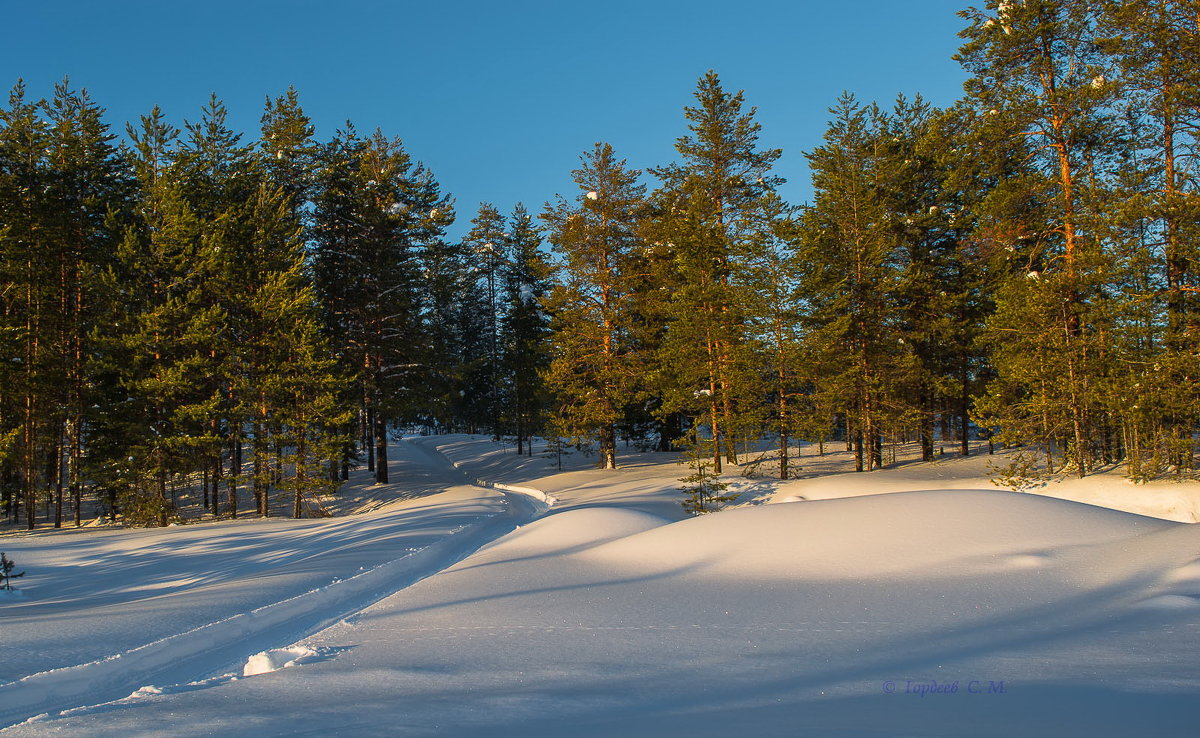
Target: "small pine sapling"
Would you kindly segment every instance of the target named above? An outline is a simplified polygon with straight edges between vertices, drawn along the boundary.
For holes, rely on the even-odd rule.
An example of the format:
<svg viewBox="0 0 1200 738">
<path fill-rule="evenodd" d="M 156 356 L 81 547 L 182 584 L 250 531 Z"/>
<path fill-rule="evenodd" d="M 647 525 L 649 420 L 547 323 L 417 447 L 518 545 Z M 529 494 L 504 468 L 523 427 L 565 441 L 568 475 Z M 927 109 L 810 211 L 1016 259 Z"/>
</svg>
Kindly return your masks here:
<svg viewBox="0 0 1200 738">
<path fill-rule="evenodd" d="M 694 473 L 678 480 L 688 485 L 681 489 L 686 498 L 681 504 L 686 512 L 697 515 L 718 511 L 738 498 L 739 494 L 722 494 L 727 486 L 712 470 L 711 452 L 706 443 L 702 441 L 694 443 L 685 455 Z"/>
<path fill-rule="evenodd" d="M 995 475 L 990 480 L 995 486 L 1008 488 L 1015 492 L 1021 492 L 1036 488 L 1045 486 L 1047 474 L 1038 467 L 1037 459 L 1034 454 L 1018 451 L 1009 463 L 1004 465 L 988 462 L 989 470 Z"/>
<path fill-rule="evenodd" d="M 5 553 L 0 552 L 0 582 L 2 582 L 0 589 L 7 590 L 12 590 L 11 579 L 24 576 L 25 572 L 20 572 L 13 575 L 12 571 L 16 563 L 6 557 Z"/>
</svg>

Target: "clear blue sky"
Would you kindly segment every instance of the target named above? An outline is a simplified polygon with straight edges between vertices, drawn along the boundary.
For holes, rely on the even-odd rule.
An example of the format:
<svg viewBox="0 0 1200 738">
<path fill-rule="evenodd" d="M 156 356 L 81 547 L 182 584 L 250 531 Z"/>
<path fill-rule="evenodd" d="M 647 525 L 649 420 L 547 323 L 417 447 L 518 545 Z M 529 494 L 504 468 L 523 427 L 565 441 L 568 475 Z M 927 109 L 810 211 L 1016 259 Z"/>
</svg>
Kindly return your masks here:
<svg viewBox="0 0 1200 738">
<path fill-rule="evenodd" d="M 117 131 L 158 103 L 176 124 L 194 117 L 213 90 L 228 104 L 233 126 L 255 137 L 264 99 L 294 85 L 322 140 L 349 118 L 363 133 L 377 128 L 403 139 L 411 155 L 427 164 L 457 201 L 459 222 L 450 234 L 459 236 L 481 200 L 493 201 L 505 213 L 519 200 L 536 212 L 557 192 L 571 193 L 569 172 L 592 142 L 607 140 L 635 167 L 644 168 L 672 161 L 674 140 L 686 131 L 682 112 L 703 72 L 715 68 L 728 89 L 744 89 L 748 103 L 757 107 L 765 144 L 785 149 L 778 172 L 790 180 L 783 193 L 795 203 L 811 197 L 803 152 L 818 144 L 833 102 L 844 89 L 867 101 L 891 102 L 897 93 L 921 93 L 934 104 L 947 105 L 959 97 L 964 76 L 952 58 L 963 23 L 955 14 L 972 0 L 635 0 L 393 0 L 111 0 L 0 0 L 4 29 L 0 50 L 0 84 L 7 88 L 23 77 L 34 97 L 48 96 L 65 74 L 107 108 L 109 121 Z"/>
</svg>

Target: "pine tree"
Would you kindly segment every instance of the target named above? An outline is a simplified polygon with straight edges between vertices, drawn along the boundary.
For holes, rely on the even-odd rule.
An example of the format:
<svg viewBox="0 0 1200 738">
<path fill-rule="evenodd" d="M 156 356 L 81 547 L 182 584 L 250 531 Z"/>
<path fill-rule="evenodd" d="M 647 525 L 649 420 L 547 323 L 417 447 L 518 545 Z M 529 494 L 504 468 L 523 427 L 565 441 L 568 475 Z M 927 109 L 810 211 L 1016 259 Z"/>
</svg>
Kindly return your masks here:
<svg viewBox="0 0 1200 738">
<path fill-rule="evenodd" d="M 789 479 L 789 442 L 802 426 L 800 406 L 804 386 L 800 375 L 802 342 L 800 319 L 803 309 L 793 249 L 797 238 L 793 209 L 776 196 L 772 196 L 762 207 L 763 221 L 759 230 L 752 237 L 755 246 L 749 251 L 743 267 L 747 321 L 759 350 L 759 360 L 764 366 L 762 380 L 773 399 L 768 425 L 778 435 L 780 479 Z"/>
<path fill-rule="evenodd" d="M 467 235 L 463 240 L 463 247 L 473 254 L 476 275 L 474 289 L 479 290 L 481 297 L 482 325 L 484 332 L 480 337 L 482 344 L 478 349 L 481 362 L 474 373 L 466 392 L 486 410 L 485 420 L 495 441 L 502 437 L 501 417 L 503 402 L 501 379 L 501 333 L 505 318 L 505 306 L 502 296 L 504 275 L 509 259 L 505 219 L 491 203 L 481 203 Z"/>
<path fill-rule="evenodd" d="M 532 437 L 540 426 L 545 397 L 542 373 L 548 361 L 547 338 L 549 323 L 541 306 L 549 289 L 548 280 L 550 268 L 541 250 L 542 240 L 541 235 L 523 204 L 517 203 L 510 218 L 507 241 L 510 258 L 504 272 L 504 299 L 506 306 L 502 328 L 503 340 L 501 362 L 505 376 L 508 414 L 516 437 L 518 456 L 526 443 L 532 456 Z"/>
<path fill-rule="evenodd" d="M 911 347 L 904 342 L 896 301 L 901 269 L 893 218 L 900 215 L 883 185 L 888 179 L 884 114 L 876 106 L 862 107 L 847 93 L 831 111 L 834 116 L 825 135 L 823 145 L 806 154 L 813 172 L 814 204 L 804 214 L 799 257 L 803 290 L 809 306 L 806 314 L 808 350 L 818 407 L 830 407 L 843 418 L 848 442 L 853 443 L 857 471 L 870 470 L 882 464 L 881 441 L 886 429 L 904 424 L 905 395 L 903 379 L 911 365 Z M 900 230 L 908 225 L 906 216 L 901 216 Z"/>
<path fill-rule="evenodd" d="M 216 468 L 221 464 L 220 446 L 225 446 L 229 468 L 223 476 L 226 488 L 226 510 L 233 518 L 238 515 L 238 491 L 246 476 L 243 471 L 245 434 L 255 414 L 251 374 L 255 360 L 253 353 L 255 327 L 247 299 L 263 269 L 255 260 L 256 226 L 248 215 L 260 184 L 251 146 L 241 143 L 242 136 L 228 127 L 226 106 L 213 94 L 196 122 L 185 122 L 185 133 L 174 162 L 184 199 L 201 224 L 195 270 L 202 276 L 199 299 L 202 309 L 222 315 L 207 338 L 205 371 L 201 372 L 211 404 L 209 437 L 218 440 L 213 452 Z M 261 486 L 255 484 L 256 500 L 261 512 Z"/>
<path fill-rule="evenodd" d="M 472 253 L 461 244 L 436 239 L 427 244 L 422 254 L 427 325 L 429 335 L 438 337 L 434 350 L 429 359 L 429 394 L 427 411 L 435 426 L 444 432 L 475 432 L 483 419 L 473 398 L 472 378 L 482 360 L 486 326 L 484 301 L 476 289 Z"/>
<path fill-rule="evenodd" d="M 389 139 L 379 131 L 363 140 L 350 128 L 339 133 L 321 154 L 322 170 L 315 204 L 316 278 L 328 325 L 346 372 L 357 379 L 364 437 L 370 450 L 369 459 L 378 483 L 388 482 L 387 435 L 390 420 L 419 406 L 419 379 L 426 374 L 425 356 L 419 257 L 422 246 L 439 237 L 446 220 L 441 210 L 449 206 L 424 166 L 414 164 L 398 139 Z"/>
<path fill-rule="evenodd" d="M 306 206 L 312 194 L 315 159 L 317 148 L 313 140 L 314 130 L 311 121 L 300 106 L 298 93 L 292 86 L 284 94 L 274 99 L 267 98 L 261 121 L 261 137 L 259 149 L 259 158 L 268 180 L 281 189 L 291 215 L 298 223 L 302 223 Z"/>
<path fill-rule="evenodd" d="M 1114 150 L 1109 133 L 1114 129 L 1109 114 L 1111 73 L 1095 42 L 1096 16 L 1093 4 L 1076 0 L 1027 0 L 997 4 L 994 15 L 972 8 L 962 14 L 972 23 L 962 34 L 967 40 L 957 57 L 972 76 L 964 86 L 979 112 L 988 149 L 1023 148 L 1041 181 L 1048 227 L 1029 243 L 1021 244 L 1028 269 L 1002 286 L 992 327 L 997 351 L 994 360 L 1002 383 L 993 389 L 1029 398 L 1020 404 L 991 403 L 993 420 L 1012 435 L 1042 424 L 1039 440 L 1048 445 L 1065 440 L 1074 470 L 1083 476 L 1109 442 L 1109 430 L 1097 396 L 1107 370 L 1105 338 L 1109 331 L 1101 286 L 1108 259 L 1098 234 L 1103 219 L 1103 190 Z"/>
<path fill-rule="evenodd" d="M 638 233 L 646 188 L 638 182 L 641 173 L 617 159 L 610 144 L 600 143 L 581 157 L 582 165 L 571 173 L 579 191 L 572 199 L 561 198 L 542 213 L 556 257 L 554 286 L 547 304 L 553 319 L 552 357 L 545 378 L 557 401 L 563 431 L 577 441 L 596 439 L 599 447 L 601 469 L 616 469 L 616 427 L 638 395 L 639 379 L 646 360 L 636 346 L 634 335 L 638 327 L 633 294 L 637 251 L 644 246 Z"/>
<path fill-rule="evenodd" d="M 770 172 L 781 151 L 757 148 L 761 126 L 754 120 L 755 110 L 743 111 L 743 94 L 725 92 L 716 73 L 710 71 L 698 81 L 695 106 L 684 108 L 690 132 L 675 143 L 682 161 L 652 171 L 663 183 L 654 195 L 657 216 L 649 229 L 651 240 L 667 245 L 680 281 L 668 301 L 669 321 L 659 363 L 673 388 L 662 409 L 703 416 L 713 438 L 714 472 L 721 473 L 721 452 L 735 462 L 734 435 L 753 433 L 757 427 L 755 389 L 735 273 L 762 222 L 762 208 L 771 201 L 769 195 L 781 181 Z"/>
<path fill-rule="evenodd" d="M 1192 466 L 1195 448 L 1192 433 L 1200 413 L 1196 397 L 1200 382 L 1194 367 L 1200 327 L 1200 255 L 1195 246 L 1200 213 L 1197 209 L 1195 183 L 1187 174 L 1187 163 L 1196 153 L 1200 108 L 1200 10 L 1191 0 L 1137 0 L 1129 3 L 1101 2 L 1097 43 L 1112 62 L 1114 77 L 1104 83 L 1112 87 L 1125 130 L 1123 160 L 1116 178 L 1114 203 L 1108 223 L 1120 280 L 1115 286 L 1124 304 L 1113 337 L 1121 367 L 1128 369 L 1112 377 L 1111 412 L 1122 415 L 1129 476 L 1146 480 L 1170 464 L 1177 472 Z"/>
<path fill-rule="evenodd" d="M 252 379 L 257 390 L 256 401 L 261 409 L 256 419 L 255 476 L 263 475 L 261 513 L 268 514 L 266 495 L 273 476 L 258 464 L 259 455 L 271 453 L 266 444 L 257 442 L 259 434 L 270 432 L 282 457 L 277 460 L 278 467 L 291 466 L 292 476 L 277 481 L 292 496 L 292 516 L 301 517 L 304 498 L 333 490 L 337 483 L 326 466 L 341 453 L 346 441 L 341 432 L 350 421 L 351 412 L 339 406 L 343 380 L 336 368 L 336 358 L 321 330 L 315 293 L 307 274 L 304 245 L 284 191 L 264 182 L 256 199 L 253 216 L 260 228 L 258 241 L 266 251 L 259 258 L 271 266 L 255 285 L 249 304 L 257 326 L 253 354 L 256 359 Z"/>
<path fill-rule="evenodd" d="M 23 506 L 28 529 L 35 528 L 37 495 L 46 485 L 38 461 L 44 447 L 45 421 L 51 410 L 50 394 L 53 390 L 47 364 L 51 361 L 48 318 L 54 302 L 48 288 L 55 283 L 53 251 L 41 226 L 49 208 L 42 195 L 47 190 L 45 156 L 51 138 L 46 123 L 38 113 L 38 103 L 27 101 L 24 84 L 19 81 L 10 94 L 8 108 L 0 112 L 0 265 L 5 287 L 3 291 L 5 356 L 12 357 L 3 370 L 3 437 L 9 450 L 9 462 L 6 466 L 6 497 L 10 514 L 16 522 Z"/>
<path fill-rule="evenodd" d="M 128 523 L 166 525 L 174 516 L 168 485 L 173 476 L 185 470 L 186 459 L 207 450 L 216 442 L 208 423 L 216 408 L 210 337 L 220 334 L 227 319 L 222 308 L 208 300 L 204 284 L 206 273 L 201 243 L 204 226 L 186 197 L 183 176 L 173 163 L 177 130 L 167 124 L 158 108 L 142 118 L 140 130 L 128 129 L 134 148 L 130 155 L 141 187 L 134 214 L 116 253 L 116 262 L 101 282 L 115 298 L 108 329 L 101 336 L 102 360 L 98 369 L 111 387 L 96 421 L 98 441 L 89 458 L 89 474 L 120 503 Z"/>
<path fill-rule="evenodd" d="M 103 119 L 103 112 L 84 91 L 71 90 L 66 80 L 56 86 L 53 98 L 45 105 L 52 154 L 48 157 L 46 198 L 55 204 L 43 228 L 49 231 L 57 252 L 56 309 L 57 334 L 53 340 L 54 351 L 60 358 L 55 373 L 59 394 L 52 424 L 56 438 L 54 526 L 62 527 L 65 489 L 70 494 L 75 524 L 80 526 L 83 482 L 82 469 L 89 408 L 94 407 L 92 367 L 94 335 L 108 294 L 98 289 L 98 274 L 111 263 L 116 241 L 116 224 L 124 221 L 132 186 L 126 173 L 127 162 L 112 142 L 114 138 Z"/>
</svg>

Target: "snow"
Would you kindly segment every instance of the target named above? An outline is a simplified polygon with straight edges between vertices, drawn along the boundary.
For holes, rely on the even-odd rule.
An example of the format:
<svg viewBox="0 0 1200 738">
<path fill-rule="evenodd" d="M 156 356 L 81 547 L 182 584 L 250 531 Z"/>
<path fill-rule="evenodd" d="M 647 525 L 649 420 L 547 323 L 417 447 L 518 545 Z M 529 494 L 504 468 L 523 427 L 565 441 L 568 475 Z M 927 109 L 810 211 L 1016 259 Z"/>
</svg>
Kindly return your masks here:
<svg viewBox="0 0 1200 738">
<path fill-rule="evenodd" d="M 259 652 L 251 656 L 243 666 L 242 675 L 248 677 L 269 673 L 301 663 L 303 659 L 317 656 L 319 652 L 304 646 L 293 646 L 293 647 Z"/>
<path fill-rule="evenodd" d="M 4 547 L 25 568 L 27 600 L 4 607 L 3 667 L 13 682 L 0 685 L 4 735 L 253 735 L 268 734 L 609 736 L 840 735 L 867 736 L 1194 735 L 1200 658 L 1200 526 L 1060 498 L 1123 497 L 1127 507 L 1162 508 L 1165 489 L 1179 506 L 1194 499 L 1196 484 L 1129 486 L 1111 475 L 1046 483 L 1041 495 L 1000 490 L 986 482 L 986 457 L 897 466 L 868 474 L 841 473 L 847 457 L 804 450 L 796 481 L 728 477 L 743 493 L 742 505 L 718 514 L 685 519 L 677 480 L 688 472 L 674 454 L 623 454 L 618 471 L 592 470 L 595 458 L 573 453 L 557 473 L 553 457 L 517 457 L 511 448 L 478 436 L 412 438 L 395 445 L 396 504 L 334 520 L 221 523 L 162 531 L 97 530 L 9 538 Z M 151 642 L 197 645 L 240 621 L 248 627 L 225 645 L 159 667 L 135 663 Z M 42 681 L 41 700 L 20 702 L 32 677 Z M 106 664 L 103 674 L 83 678 L 84 657 Z"/>
</svg>

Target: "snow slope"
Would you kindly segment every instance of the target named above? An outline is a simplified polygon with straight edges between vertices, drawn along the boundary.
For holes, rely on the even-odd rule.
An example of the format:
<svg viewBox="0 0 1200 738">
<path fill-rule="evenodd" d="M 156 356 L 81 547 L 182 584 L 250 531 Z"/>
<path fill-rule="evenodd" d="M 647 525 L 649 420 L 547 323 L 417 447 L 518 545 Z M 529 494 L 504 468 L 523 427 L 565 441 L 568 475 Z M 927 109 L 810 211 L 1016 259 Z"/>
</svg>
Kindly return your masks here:
<svg viewBox="0 0 1200 738">
<path fill-rule="evenodd" d="M 78 530 L 6 539 L 4 548 L 29 571 L 17 601 L 4 607 L 0 667 L 0 726 L 48 709 L 74 706 L 82 701 L 123 697 L 143 679 L 176 681 L 222 668 L 257 648 L 287 644 L 448 565 L 546 509 L 542 500 L 528 501 L 527 495 L 490 492 L 474 486 L 437 457 L 418 447 L 404 446 L 389 471 L 407 479 L 402 499 L 359 516 L 328 520 L 251 520 L 156 530 Z"/>
<path fill-rule="evenodd" d="M 702 518 L 680 519 L 674 464 L 644 463 L 611 473 L 575 469 L 548 475 L 544 460 L 519 459 L 479 439 L 453 437 L 411 443 L 440 448 L 470 478 L 539 490 L 558 500 L 547 514 L 483 546 L 464 559 L 296 641 L 248 651 L 222 675 L 148 683 L 122 701 L 81 703 L 77 709 L 10 728 L 3 735 L 415 735 L 650 736 L 799 735 L 909 736 L 1010 735 L 1193 736 L 1200 696 L 1200 528 L 1042 496 L 978 489 L 918 491 L 741 508 Z M 423 455 L 424 468 L 437 469 L 437 454 Z"/>
</svg>

